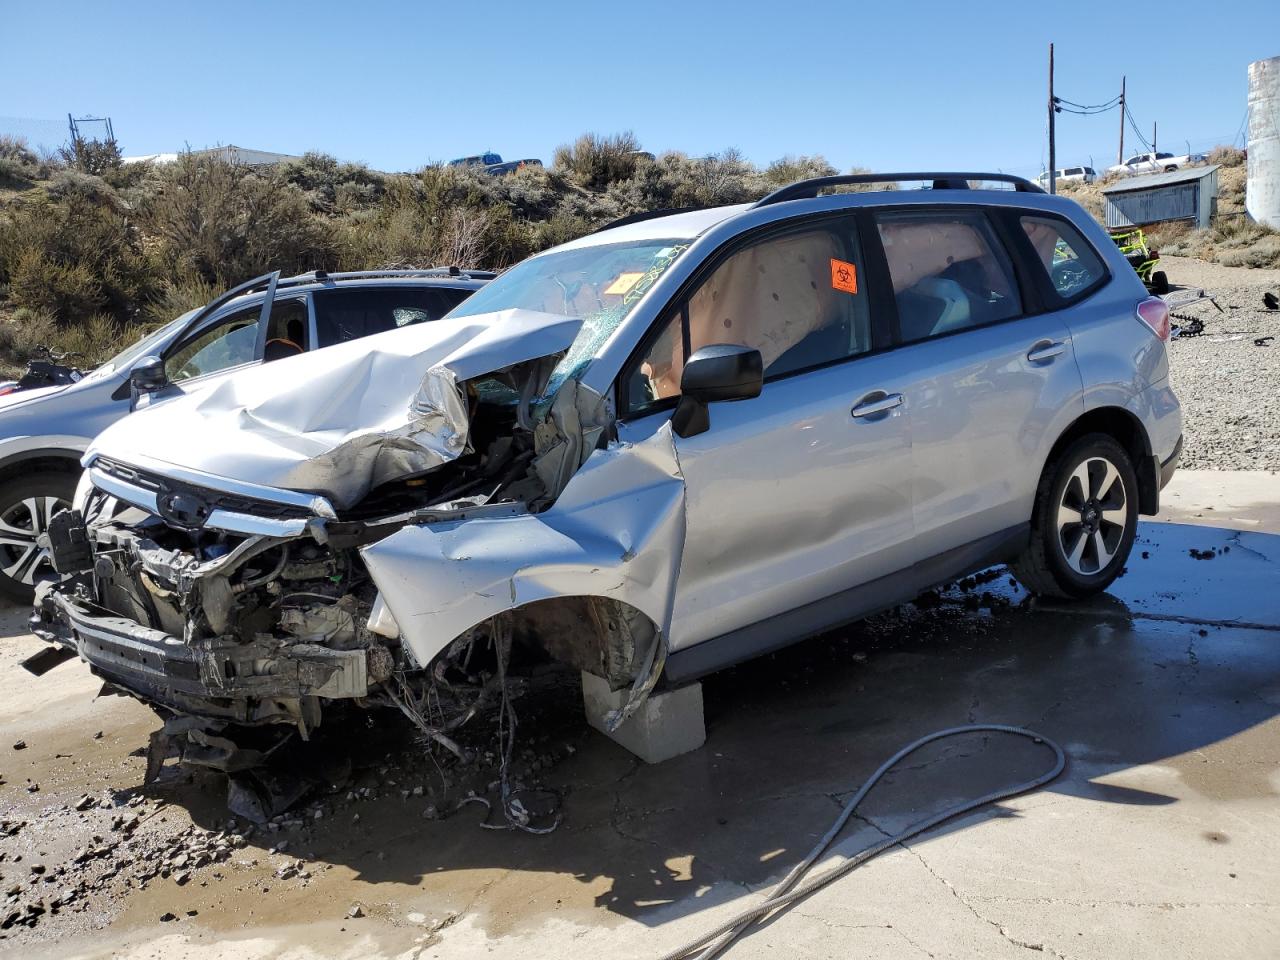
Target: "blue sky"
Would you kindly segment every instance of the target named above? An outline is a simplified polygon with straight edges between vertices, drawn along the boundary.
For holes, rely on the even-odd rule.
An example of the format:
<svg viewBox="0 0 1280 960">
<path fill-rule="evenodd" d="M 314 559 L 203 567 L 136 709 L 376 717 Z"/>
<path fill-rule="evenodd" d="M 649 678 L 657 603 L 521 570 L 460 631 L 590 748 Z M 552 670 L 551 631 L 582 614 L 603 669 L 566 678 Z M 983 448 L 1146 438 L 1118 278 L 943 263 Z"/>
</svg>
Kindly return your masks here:
<svg viewBox="0 0 1280 960">
<path fill-rule="evenodd" d="M 1147 134 L 1158 120 L 1161 150 L 1201 149 L 1237 137 L 1246 108 L 1248 62 L 1280 54 L 1280 2 L 974 3 L 970 14 L 959 4 L 825 2 L 576 2 L 487 0 L 484 4 L 288 2 L 48 3 L 0 0 L 0 129 L 52 144 L 64 135 L 66 114 L 109 114 L 125 154 L 142 154 L 225 143 L 290 153 L 314 149 L 395 171 L 488 149 L 510 157 L 550 157 L 555 146 L 583 132 L 634 131 L 646 149 L 705 154 L 733 146 L 762 164 L 785 154 L 821 153 L 842 169 L 983 168 L 1035 174 L 1045 160 L 1047 44 L 1057 43 L 1058 94 L 1080 103 L 1100 103 L 1115 95 L 1125 72 L 1132 112 Z M 1059 165 L 1115 163 L 1119 119 L 1114 111 L 1098 117 L 1059 116 Z"/>
</svg>

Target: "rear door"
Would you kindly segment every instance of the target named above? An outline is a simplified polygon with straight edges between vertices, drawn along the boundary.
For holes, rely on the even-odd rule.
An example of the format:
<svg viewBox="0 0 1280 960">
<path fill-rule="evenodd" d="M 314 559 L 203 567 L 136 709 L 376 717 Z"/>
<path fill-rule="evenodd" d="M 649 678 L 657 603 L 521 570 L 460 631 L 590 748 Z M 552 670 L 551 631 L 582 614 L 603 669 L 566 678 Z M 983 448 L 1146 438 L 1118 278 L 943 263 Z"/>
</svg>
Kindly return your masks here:
<svg viewBox="0 0 1280 960">
<path fill-rule="evenodd" d="M 824 603 L 805 622 L 771 626 L 761 621 L 814 604 L 908 565 L 912 526 L 910 492 L 910 431 L 899 397 L 888 390 L 893 356 L 882 352 L 889 331 L 871 298 L 854 218 L 814 220 L 751 239 L 718 256 L 656 326 L 623 375 L 620 392 L 624 411 L 619 430 L 622 440 L 640 440 L 668 421 L 677 396 L 684 358 L 703 346 L 718 343 L 744 344 L 762 351 L 766 383 L 757 399 L 711 404 L 709 431 L 674 441 L 686 489 L 686 537 L 676 590 L 670 642 L 677 649 L 755 625 L 753 635 L 732 637 L 731 660 L 776 647 L 817 626 L 832 606 Z"/>
<path fill-rule="evenodd" d="M 896 352 L 902 360 L 904 394 L 912 425 L 914 557 L 927 581 L 933 560 L 945 567 L 965 565 L 952 554 L 978 555 L 1017 535 L 1030 518 L 1033 498 L 1049 442 L 1058 424 L 1083 412 L 1082 383 L 1062 313 L 1045 311 L 1038 288 L 1023 265 L 1027 245 L 981 208 L 950 206 L 889 210 L 874 215 L 896 303 Z"/>
</svg>

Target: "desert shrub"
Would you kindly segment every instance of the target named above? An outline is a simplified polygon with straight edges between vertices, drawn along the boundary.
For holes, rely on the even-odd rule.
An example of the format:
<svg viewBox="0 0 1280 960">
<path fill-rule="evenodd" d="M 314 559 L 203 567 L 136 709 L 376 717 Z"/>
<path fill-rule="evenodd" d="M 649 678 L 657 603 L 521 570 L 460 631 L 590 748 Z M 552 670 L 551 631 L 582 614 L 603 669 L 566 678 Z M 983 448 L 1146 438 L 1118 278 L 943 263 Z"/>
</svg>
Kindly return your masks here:
<svg viewBox="0 0 1280 960">
<path fill-rule="evenodd" d="M 16 306 L 51 311 L 64 323 L 78 320 L 84 313 L 107 312 L 126 321 L 156 281 L 155 266 L 142 250 L 141 240 L 128 215 L 107 187 L 68 181 L 56 197 L 39 194 L 25 198 L 0 217 L 0 282 L 9 283 L 9 295 Z"/>
<path fill-rule="evenodd" d="M 6 135 L 0 135 L 0 184 L 19 186 L 33 182 L 41 176 L 41 161 L 34 151 L 29 148 L 25 139 Z"/>
<path fill-rule="evenodd" d="M 281 164 L 275 171 L 280 180 L 296 187 L 305 195 L 313 210 L 324 213 L 347 212 L 377 202 L 385 187 L 386 176 L 358 163 L 342 163 L 330 155 L 318 152 L 307 152 L 302 158 Z"/>
<path fill-rule="evenodd" d="M 205 305 L 222 293 L 224 288 L 197 276 L 165 280 L 154 294 L 142 307 L 140 318 L 143 323 L 149 326 L 156 326 L 170 321 L 192 309 Z"/>
<path fill-rule="evenodd" d="M 102 298 L 101 280 L 82 262 L 59 262 L 40 249 L 31 246 L 20 253 L 11 271 L 9 282 L 9 294 L 14 303 L 29 310 L 46 312 L 56 317 L 68 319 L 81 317 L 95 310 Z"/>
<path fill-rule="evenodd" d="M 788 155 L 769 164 L 764 173 L 764 178 L 773 185 L 782 186 L 802 180 L 834 175 L 839 171 L 820 155 L 808 156 L 794 156 Z"/>
<path fill-rule="evenodd" d="M 65 165 L 87 174 L 102 175 L 106 170 L 121 167 L 121 152 L 115 139 L 88 139 L 78 138 L 69 146 L 65 146 L 59 149 L 59 156 Z"/>
<path fill-rule="evenodd" d="M 1244 165 L 1246 158 L 1244 151 L 1232 146 L 1221 145 L 1212 149 L 1207 155 L 1208 163 L 1217 164 L 1223 167 L 1236 167 Z"/>
<path fill-rule="evenodd" d="M 554 154 L 554 168 L 588 189 L 603 190 L 612 183 L 630 179 L 641 164 L 649 161 L 641 154 L 639 142 L 631 131 L 613 135 L 583 134 L 574 143 L 558 146 Z"/>
<path fill-rule="evenodd" d="M 289 273 L 334 266 L 337 260 L 336 243 L 328 223 L 313 216 L 302 190 L 272 173 L 262 173 L 213 157 L 188 154 L 156 172 L 156 186 L 139 207 L 144 228 L 162 244 L 162 256 L 173 275 L 196 275 L 225 287 L 273 268 Z"/>
</svg>

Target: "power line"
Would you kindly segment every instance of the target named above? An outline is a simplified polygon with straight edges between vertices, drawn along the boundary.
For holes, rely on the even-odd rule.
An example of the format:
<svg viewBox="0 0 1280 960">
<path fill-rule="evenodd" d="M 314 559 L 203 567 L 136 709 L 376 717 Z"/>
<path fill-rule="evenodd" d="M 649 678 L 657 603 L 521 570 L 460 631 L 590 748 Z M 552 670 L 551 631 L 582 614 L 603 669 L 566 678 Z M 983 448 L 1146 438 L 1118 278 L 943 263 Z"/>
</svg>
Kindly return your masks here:
<svg viewBox="0 0 1280 960">
<path fill-rule="evenodd" d="M 1055 97 L 1055 102 L 1059 104 L 1064 104 L 1082 111 L 1096 111 L 1100 112 L 1108 110 L 1118 105 L 1121 99 L 1121 95 L 1118 95 L 1110 100 L 1100 104 L 1089 105 L 1081 104 L 1059 97 Z"/>
</svg>

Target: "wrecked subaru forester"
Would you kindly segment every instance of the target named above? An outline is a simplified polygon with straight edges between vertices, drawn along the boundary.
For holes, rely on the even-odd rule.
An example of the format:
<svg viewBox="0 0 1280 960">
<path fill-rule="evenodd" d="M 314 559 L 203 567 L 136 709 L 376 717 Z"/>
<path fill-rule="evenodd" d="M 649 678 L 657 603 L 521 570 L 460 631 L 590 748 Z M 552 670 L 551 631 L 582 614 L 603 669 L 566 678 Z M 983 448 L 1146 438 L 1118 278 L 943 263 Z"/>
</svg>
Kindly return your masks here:
<svg viewBox="0 0 1280 960">
<path fill-rule="evenodd" d="M 755 204 L 634 219 L 531 258 L 491 282 L 444 319 L 238 373 L 203 392 L 131 416 L 102 433 L 87 454 L 73 510 L 56 517 L 49 538 L 58 578 L 38 587 L 36 633 L 85 660 L 108 683 L 156 706 L 187 759 L 232 770 L 271 747 L 263 732 L 310 734 L 338 702 L 399 709 L 444 746 L 503 678 L 468 665 L 523 646 L 604 679 L 618 695 L 617 725 L 660 683 L 676 684 L 908 599 L 939 582 L 1003 561 L 1035 592 L 1075 598 L 1103 590 L 1123 569 L 1140 513 L 1153 513 L 1181 450 L 1180 409 L 1167 381 L 1168 308 L 1150 298 L 1106 235 L 1078 205 L 1008 175 L 934 174 L 931 190 L 820 194 L 826 187 L 915 176 L 832 177 L 789 186 Z M 974 180 L 1002 180 L 1014 190 L 972 189 Z"/>
</svg>

